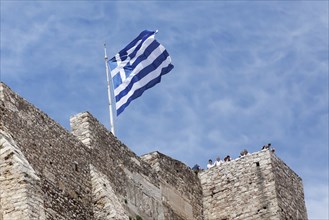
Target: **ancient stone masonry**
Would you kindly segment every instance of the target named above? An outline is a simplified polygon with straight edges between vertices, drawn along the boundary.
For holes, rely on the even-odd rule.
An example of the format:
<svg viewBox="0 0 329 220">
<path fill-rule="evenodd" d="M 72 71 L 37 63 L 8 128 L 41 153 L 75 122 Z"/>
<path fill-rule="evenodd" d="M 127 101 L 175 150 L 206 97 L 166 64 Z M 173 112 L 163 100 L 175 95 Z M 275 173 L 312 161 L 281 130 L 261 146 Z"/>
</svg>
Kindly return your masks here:
<svg viewBox="0 0 329 220">
<path fill-rule="evenodd" d="M 149 163 L 152 167 L 157 173 L 159 177 L 160 181 L 160 187 L 164 202 L 174 210 L 176 211 L 177 215 L 175 219 L 203 219 L 202 208 L 202 200 L 199 199 L 202 198 L 202 190 L 200 181 L 193 171 L 184 164 L 179 161 L 173 159 L 159 152 L 154 152 L 142 156 L 141 159 Z"/>
<path fill-rule="evenodd" d="M 161 164 L 171 164 L 176 166 L 163 166 L 158 168 L 151 162 L 154 160 L 143 160 L 137 156 L 111 134 L 93 116 L 88 113 L 81 113 L 71 118 L 71 125 L 73 134 L 77 136 L 88 148 L 92 149 L 91 154 L 93 170 L 97 171 L 99 176 L 103 176 L 104 180 L 111 189 L 107 192 L 113 192 L 121 203 L 125 210 L 127 210 L 128 216 L 140 216 L 144 219 L 185 219 L 196 219 L 201 218 L 202 214 L 201 209 L 202 204 L 200 199 L 202 195 L 199 181 L 187 166 L 180 162 L 162 155 Z M 190 190 L 186 190 L 196 182 L 200 194 L 196 194 Z M 175 204 L 169 195 L 180 199 Z M 147 158 L 158 159 L 157 155 L 151 154 Z M 104 200 L 101 204 L 108 202 L 114 205 L 114 202 Z M 92 181 L 93 188 L 96 188 L 96 182 Z M 117 216 L 116 219 L 123 219 L 123 216 Z M 177 172 L 179 172 L 181 178 L 177 178 Z M 98 198 L 94 194 L 92 198 Z M 182 207 L 178 207 L 180 203 Z M 100 193 L 103 190 L 99 189 Z M 185 190 L 179 189 L 184 188 Z"/>
<path fill-rule="evenodd" d="M 303 190 L 302 179 L 294 172 L 282 161 L 277 157 L 273 155 L 271 158 L 272 166 L 272 170 L 276 181 L 275 182 L 276 197 L 278 202 L 279 210 L 278 212 L 281 219 L 307 219 L 307 214 L 304 199 L 304 194 Z"/>
<path fill-rule="evenodd" d="M 12 179 L 11 188 L 14 184 L 17 188 L 20 180 L 16 175 L 11 177 L 5 174 L 10 173 L 32 179 L 24 181 L 27 188 L 34 187 L 35 196 L 42 199 L 43 210 L 45 214 L 40 214 L 39 219 L 91 219 L 93 215 L 92 209 L 91 184 L 90 170 L 89 166 L 90 156 L 89 149 L 75 137 L 41 111 L 20 97 L 3 84 L 0 84 L 1 99 L 0 102 L 0 130 L 2 131 L 0 138 L 8 143 L 5 149 L 3 143 L 1 146 L 1 153 L 5 158 L 1 160 L 1 203 L 2 209 L 9 205 L 5 200 L 8 194 L 12 193 L 17 194 L 5 183 Z M 4 220 L 8 219 L 21 214 L 20 208 L 16 208 L 2 211 Z M 19 195 L 27 201 L 33 197 L 23 191 Z M 6 160 L 6 149 L 12 149 L 14 154 Z M 13 168 L 2 166 L 12 159 Z M 79 171 L 75 170 L 75 163 L 79 164 Z M 31 219 L 23 216 L 15 219 Z M 28 213 L 33 212 L 33 209 L 24 212 Z M 35 181 L 35 185 L 30 181 Z M 38 187 L 42 187 L 40 191 Z"/>
<path fill-rule="evenodd" d="M 51 119 L 44 113 L 13 92 L 4 84 L 0 82 L 0 220 L 37 219 L 72 219 L 83 220 L 102 219 L 186 220 L 273 219 L 308 219 L 305 207 L 302 180 L 290 168 L 273 153 L 268 150 L 264 150 L 201 172 L 197 175 L 186 165 L 159 152 L 153 152 L 140 157 L 135 154 L 101 124 L 88 112 L 78 114 L 70 118 L 72 132 L 68 131 Z"/>
<path fill-rule="evenodd" d="M 71 123 L 72 131 L 80 140 L 86 144 L 88 148 L 92 149 L 91 154 L 92 159 L 91 163 L 92 169 L 96 175 L 104 177 L 104 184 L 109 188 L 108 192 L 113 192 L 117 197 L 117 199 L 127 211 L 127 217 L 137 215 L 149 219 L 159 219 L 163 214 L 160 191 L 156 175 L 148 164 L 142 161 L 124 145 L 119 141 L 110 133 L 92 116 L 88 113 L 81 113 L 71 118 Z M 97 200 L 97 195 L 93 195 L 95 200 L 94 203 L 106 204 L 107 203 L 114 205 L 113 201 L 106 200 L 102 201 Z M 92 182 L 93 187 L 97 192 L 97 181 Z M 126 219 L 122 216 L 116 216 L 116 219 Z M 103 189 L 99 188 L 100 193 L 105 193 Z"/>
<path fill-rule="evenodd" d="M 203 190 L 203 201 L 204 215 L 205 219 L 223 220 L 234 219 L 252 220 L 257 219 L 307 219 L 306 209 L 303 196 L 301 179 L 269 150 L 266 149 L 229 162 L 225 162 L 218 167 L 214 167 L 210 169 L 200 173 L 200 177 Z"/>
<path fill-rule="evenodd" d="M 25 219 L 44 219 L 45 212 L 44 214 L 43 200 L 41 192 L 40 179 L 37 175 L 11 137 L 3 131 L 0 131 L 0 161 L 3 161 L 0 165 L 0 173 L 2 174 L 0 177 L 1 187 L 0 196 L 2 205 L 0 210 L 4 210 L 1 214 L 1 218 L 10 219 L 18 219 L 22 217 Z"/>
<path fill-rule="evenodd" d="M 180 191 L 169 184 L 177 180 L 169 180 L 165 189 L 163 186 L 161 176 L 146 162 L 137 156 L 115 137 L 88 112 L 79 114 L 71 118 L 72 134 L 63 128 L 38 109 L 13 92 L 5 85 L 0 83 L 1 147 L 1 173 L 0 215 L 3 220 L 11 219 L 13 215 L 17 219 L 134 219 L 138 218 L 147 219 L 184 219 L 184 216 L 192 216 L 196 219 L 202 218 L 201 208 L 201 193 L 194 195 Z M 171 201 L 169 195 L 173 195 L 185 202 L 182 210 Z M 186 171 L 187 176 L 191 176 L 191 171 L 179 161 L 175 161 L 177 165 L 185 168 L 180 170 L 182 177 Z M 21 191 L 20 200 L 22 204 L 16 202 L 16 196 L 9 196 Z M 162 170 L 160 174 L 172 173 L 171 167 L 167 170 Z M 187 181 L 180 184 L 180 187 L 186 187 L 191 183 Z M 22 184 L 18 185 L 19 179 L 23 178 Z M 165 157 L 169 161 L 173 159 Z M 175 178 L 172 174 L 170 178 Z"/>
</svg>

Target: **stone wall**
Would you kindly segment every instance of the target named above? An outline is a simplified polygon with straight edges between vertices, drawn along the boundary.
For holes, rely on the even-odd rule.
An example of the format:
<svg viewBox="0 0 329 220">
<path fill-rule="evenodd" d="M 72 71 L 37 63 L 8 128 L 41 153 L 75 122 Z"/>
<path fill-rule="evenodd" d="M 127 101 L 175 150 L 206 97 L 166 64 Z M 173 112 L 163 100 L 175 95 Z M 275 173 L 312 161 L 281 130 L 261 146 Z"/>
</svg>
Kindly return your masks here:
<svg viewBox="0 0 329 220">
<path fill-rule="evenodd" d="M 164 202 L 167 206 L 171 207 L 176 214 L 174 219 L 203 219 L 202 206 L 202 190 L 200 181 L 196 174 L 188 167 L 180 161 L 173 159 L 159 152 L 151 152 L 153 153 L 146 154 L 141 157 L 141 159 L 150 164 L 153 169 L 158 175 L 160 180 L 160 184 L 161 192 Z"/>
<path fill-rule="evenodd" d="M 103 182 L 108 182 L 110 189 L 108 193 L 112 191 L 116 195 L 116 199 L 126 211 L 129 217 L 139 216 L 145 219 L 200 219 L 202 214 L 202 205 L 201 201 L 202 193 L 200 183 L 196 175 L 184 164 L 159 153 L 149 155 L 155 160 L 160 162 L 158 166 L 148 160 L 138 157 L 115 137 L 89 113 L 85 112 L 77 115 L 71 118 L 72 133 L 76 136 L 91 149 L 91 163 L 98 176 L 103 176 Z M 107 199 L 104 203 L 113 203 Z M 124 218 L 120 215 L 118 219 Z M 97 197 L 94 194 L 93 198 Z M 100 185 L 98 182 L 98 189 Z"/>
<path fill-rule="evenodd" d="M 193 174 L 188 167 L 177 161 L 175 162 L 176 166 L 162 166 L 162 172 L 157 172 L 146 162 L 137 156 L 115 137 L 88 112 L 79 114 L 70 119 L 72 130 L 72 134 L 55 122 L 44 113 L 13 92 L 1 82 L 0 87 L 0 114 L 1 112 L 0 130 L 3 134 L 2 139 L 10 139 L 12 144 L 6 146 L 1 158 L 1 207 L 1 218 L 8 219 L 7 210 L 21 210 L 16 207 L 12 208 L 6 206 L 18 205 L 16 194 L 13 200 L 7 193 L 12 193 L 18 189 L 22 191 L 20 198 L 25 211 L 20 213 L 17 218 L 28 219 L 132 219 L 140 217 L 144 219 L 200 219 L 202 209 L 200 184 L 193 188 L 198 194 L 192 195 L 193 191 L 189 191 L 187 179 Z M 187 181 L 183 184 L 178 183 L 173 174 L 179 169 L 181 180 Z M 19 181 L 23 178 L 20 185 L 14 185 L 17 189 L 12 187 L 14 182 Z M 26 166 L 33 175 L 27 174 Z M 197 181 L 197 177 L 192 175 L 192 180 Z M 169 174 L 167 182 L 163 179 Z M 11 177 L 8 172 L 15 173 Z M 176 202 L 184 202 L 178 206 Z M 12 151 L 7 151 L 10 145 Z"/>
<path fill-rule="evenodd" d="M 25 157 L 17 146 L 14 140 L 7 134 L 4 131 L 0 131 L 0 161 L 3 161 L 0 165 L 0 196 L 2 205 L 1 206 L 1 218 L 10 219 L 45 219 L 45 216 L 43 202 L 43 195 L 42 195 L 40 178 L 35 173 L 35 172 L 28 162 Z"/>
<path fill-rule="evenodd" d="M 29 165 L 35 174 L 35 179 L 41 187 L 40 195 L 43 200 L 45 219 L 92 219 L 92 207 L 89 205 L 92 203 L 89 161 L 89 149 L 61 126 L 52 120 L 45 114 L 35 107 L 14 93 L 2 83 L 0 85 L 0 130 L 6 132 L 6 135 L 16 142 L 15 144 L 28 163 L 23 166 Z M 11 177 L 1 174 L 1 192 L 11 190 L 4 184 L 4 181 L 9 181 Z M 5 196 L 1 195 L 1 202 L 2 209 L 8 205 L 5 201 Z M 12 164 L 18 164 L 19 159 L 13 158 Z M 25 175 L 24 172 L 18 170 L 14 173 Z M 26 219 L 24 212 L 22 218 L 15 219 Z M 28 194 L 25 199 L 31 199 Z M 4 220 L 8 219 L 4 213 Z M 20 179 L 16 179 L 12 181 L 17 181 Z M 0 163 L 3 164 L 3 159 Z"/>
<path fill-rule="evenodd" d="M 201 172 L 197 175 L 184 164 L 158 152 L 151 153 L 139 157 L 113 135 L 88 112 L 78 114 L 70 119 L 72 134 L 51 119 L 44 113 L 13 92 L 4 84 L 0 82 L 0 220 L 23 219 L 89 219 L 145 219 L 196 220 L 263 219 L 307 219 L 303 190 L 302 181 L 287 165 L 267 149 Z"/>
<path fill-rule="evenodd" d="M 199 173 L 203 190 L 203 201 L 204 215 L 205 219 L 223 220 L 236 219 L 250 220 L 275 219 L 303 219 L 307 219 L 307 217 L 301 180 L 298 176 L 269 150 L 263 150 L 229 162 L 225 162 L 218 167 L 214 167 Z"/>
<path fill-rule="evenodd" d="M 91 149 L 91 164 L 94 170 L 97 170 L 98 175 L 103 176 L 105 182 L 108 182 L 119 202 L 126 211 L 127 215 L 131 217 L 140 216 L 145 219 L 157 219 L 162 218 L 163 214 L 160 190 L 156 175 L 148 164 L 142 161 L 131 151 L 114 136 L 89 113 L 85 112 L 72 117 L 70 121 L 71 123 L 72 133 L 76 136 Z M 108 200 L 104 202 L 111 203 Z M 99 218 L 95 216 L 97 220 Z M 116 218 L 122 218 L 118 216 Z"/>
<path fill-rule="evenodd" d="M 305 204 L 303 188 L 302 179 L 285 164 L 282 160 L 275 156 L 271 156 L 272 162 L 274 177 L 276 181 L 275 187 L 279 209 L 278 213 L 281 219 L 293 219 L 302 220 L 307 219 L 307 212 Z"/>
<path fill-rule="evenodd" d="M 118 219 L 116 220 L 125 219 L 129 219 L 129 216 L 127 215 L 123 206 L 123 201 L 116 195 L 111 186 L 111 183 L 107 177 L 96 169 L 96 168 L 91 165 L 92 189 L 93 200 L 93 204 L 94 218 L 97 219 Z"/>
</svg>

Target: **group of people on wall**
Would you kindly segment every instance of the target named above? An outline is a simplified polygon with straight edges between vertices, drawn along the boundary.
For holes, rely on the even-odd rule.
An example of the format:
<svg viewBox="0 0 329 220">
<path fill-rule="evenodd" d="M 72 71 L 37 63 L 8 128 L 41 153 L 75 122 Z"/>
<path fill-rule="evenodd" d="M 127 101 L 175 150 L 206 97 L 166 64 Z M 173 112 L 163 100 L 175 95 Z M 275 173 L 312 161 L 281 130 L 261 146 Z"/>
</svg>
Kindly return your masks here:
<svg viewBox="0 0 329 220">
<path fill-rule="evenodd" d="M 220 160 L 222 159 L 218 156 L 215 161 L 216 162 L 211 161 L 213 160 L 211 159 L 208 160 L 207 169 L 209 169 L 216 166 L 219 166 L 224 163 L 227 162 L 231 161 L 233 159 L 229 156 L 231 155 L 227 155 L 224 159 L 225 160 Z M 275 152 L 275 147 L 274 149 L 271 145 L 271 143 L 269 143 L 265 145 L 260 149 L 265 150 L 272 150 L 270 151 Z M 247 149 L 243 149 L 245 150 L 241 151 L 239 157 L 236 159 L 242 158 L 250 154 Z M 191 169 L 194 170 L 196 173 L 201 170 L 200 166 L 197 164 Z"/>
<path fill-rule="evenodd" d="M 217 157 L 215 162 L 213 163 L 212 159 L 209 159 L 208 161 L 207 168 L 209 169 L 215 166 L 220 166 L 222 163 L 231 161 L 232 160 L 230 156 L 231 155 L 227 155 L 224 159 L 224 161 L 219 157 Z M 247 155 L 251 155 L 250 154 L 245 148 L 244 150 L 240 152 L 239 158 L 241 158 Z"/>
</svg>

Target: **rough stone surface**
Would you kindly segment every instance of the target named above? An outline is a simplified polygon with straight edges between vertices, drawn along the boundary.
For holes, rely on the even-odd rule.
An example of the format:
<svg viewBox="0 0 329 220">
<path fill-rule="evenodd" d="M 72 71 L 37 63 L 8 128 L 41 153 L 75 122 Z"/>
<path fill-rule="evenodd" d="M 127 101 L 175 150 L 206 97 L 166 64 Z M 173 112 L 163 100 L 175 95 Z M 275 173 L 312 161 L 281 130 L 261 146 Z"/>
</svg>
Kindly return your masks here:
<svg viewBox="0 0 329 220">
<path fill-rule="evenodd" d="M 25 219 L 45 219 L 44 209 L 40 182 L 40 178 L 36 175 L 34 170 L 29 164 L 22 153 L 13 140 L 9 135 L 2 131 L 0 131 L 0 161 L 3 161 L 0 165 L 0 186 L 1 184 L 0 196 L 2 205 L 1 206 L 2 213 L 1 214 L 1 218 L 10 219 L 19 219 L 22 217 Z"/>
<path fill-rule="evenodd" d="M 202 206 L 202 201 L 199 199 L 202 198 L 202 189 L 200 181 L 196 174 L 188 167 L 184 164 L 177 160 L 175 160 L 159 152 L 154 152 L 142 156 L 141 159 L 150 164 L 155 172 L 156 172 L 160 178 L 160 186 L 164 201 L 175 210 L 177 215 L 175 219 L 203 219 Z"/>
<path fill-rule="evenodd" d="M 302 188 L 302 183 L 300 178 L 288 167 L 269 150 L 263 150 L 229 162 L 225 162 L 216 168 L 216 166 L 199 174 L 203 190 L 203 201 L 204 215 L 205 219 L 223 220 L 234 219 L 248 219 L 252 220 L 256 219 L 307 219 L 307 215 Z"/>
<path fill-rule="evenodd" d="M 307 215 L 306 208 L 304 200 L 304 194 L 302 180 L 299 176 L 286 165 L 282 160 L 275 156 L 271 157 L 272 164 L 272 168 L 274 175 L 275 180 L 276 197 L 278 202 L 279 210 L 279 214 L 281 219 L 307 219 Z"/>
<path fill-rule="evenodd" d="M 112 188 L 108 178 L 104 175 L 98 171 L 91 165 L 92 188 L 93 202 L 93 207 L 94 215 L 95 219 L 115 219 L 120 220 L 129 219 L 129 216 L 125 212 L 122 201 L 117 197 Z"/>
<path fill-rule="evenodd" d="M 202 194 L 200 182 L 196 175 L 184 164 L 157 152 L 143 157 L 142 159 L 138 157 L 119 141 L 100 124 L 93 116 L 86 112 L 77 115 L 71 118 L 72 133 L 80 139 L 91 151 L 92 159 L 91 164 L 101 173 L 108 178 L 108 182 L 120 201 L 121 201 L 129 216 L 140 216 L 146 219 L 202 219 L 202 204 L 201 200 Z M 158 166 L 155 165 L 153 161 L 157 161 Z"/>
<path fill-rule="evenodd" d="M 92 208 L 91 181 L 89 165 L 90 163 L 90 153 L 88 148 L 73 135 L 38 109 L 13 92 L 1 82 L 0 87 L 0 130 L 5 132 L 15 143 L 31 168 L 40 181 L 41 190 L 46 219 L 92 219 L 93 215 Z M 2 207 L 6 204 L 1 196 Z M 75 170 L 75 164 L 78 164 L 79 170 Z M 3 183 L 0 190 L 4 191 Z M 4 176 L 6 182 L 9 177 Z M 5 163 L 2 159 L 0 164 Z M 9 171 L 14 173 L 14 170 Z M 5 215 L 2 216 L 6 219 Z"/>
<path fill-rule="evenodd" d="M 167 220 L 250 219 L 307 219 L 303 190 L 302 181 L 286 164 L 269 151 L 261 151 L 245 157 L 202 172 L 197 175 L 186 165 L 159 152 L 154 152 L 138 157 L 126 146 L 115 137 L 88 112 L 78 114 L 70 118 L 72 134 L 51 119 L 44 113 L 9 89 L 6 85 L 0 82 L 0 220 L 25 219 L 88 219 L 142 219 Z"/>
<path fill-rule="evenodd" d="M 116 195 L 121 202 L 130 217 L 140 216 L 146 219 L 159 219 L 163 218 L 161 195 L 158 180 L 156 173 L 152 171 L 150 165 L 144 162 L 118 140 L 102 125 L 90 114 L 86 112 L 77 115 L 71 118 L 72 133 L 77 137 L 91 149 L 92 166 L 100 173 L 106 177 Z"/>
</svg>

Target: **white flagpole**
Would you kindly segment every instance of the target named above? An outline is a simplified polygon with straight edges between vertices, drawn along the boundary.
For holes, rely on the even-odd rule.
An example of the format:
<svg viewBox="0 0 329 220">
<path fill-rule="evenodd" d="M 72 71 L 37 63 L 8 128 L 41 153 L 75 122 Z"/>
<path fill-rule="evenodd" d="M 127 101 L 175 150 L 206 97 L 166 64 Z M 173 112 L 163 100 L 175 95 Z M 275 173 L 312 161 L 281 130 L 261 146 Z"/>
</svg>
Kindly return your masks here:
<svg viewBox="0 0 329 220">
<path fill-rule="evenodd" d="M 109 75 L 109 70 L 108 59 L 106 51 L 106 44 L 104 43 L 105 62 L 106 70 L 107 81 L 108 95 L 109 106 L 110 120 L 110 125 L 112 134 L 115 135 L 114 123 L 113 118 L 115 117 L 113 117 L 112 100 L 111 90 L 110 89 L 111 83 Z"/>
</svg>

